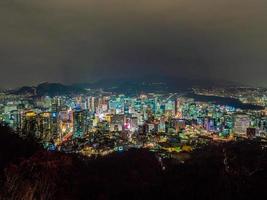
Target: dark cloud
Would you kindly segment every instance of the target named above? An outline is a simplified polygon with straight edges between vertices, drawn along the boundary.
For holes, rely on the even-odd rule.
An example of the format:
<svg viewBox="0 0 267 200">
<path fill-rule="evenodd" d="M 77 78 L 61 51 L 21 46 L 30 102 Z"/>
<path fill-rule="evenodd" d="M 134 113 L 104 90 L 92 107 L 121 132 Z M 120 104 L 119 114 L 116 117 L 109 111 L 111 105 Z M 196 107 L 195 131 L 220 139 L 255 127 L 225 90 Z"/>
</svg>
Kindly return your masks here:
<svg viewBox="0 0 267 200">
<path fill-rule="evenodd" d="M 33 84 L 44 81 L 71 83 L 76 82 L 83 82 L 110 77 L 120 77 L 141 76 L 153 74 L 158 75 L 167 75 L 214 80 L 219 79 L 266 86 L 267 62 L 267 2 L 263 0 L 169 0 L 137 0 L 133 1 L 119 0 L 24 0 L 9 0 L 0 2 L 0 64 L 1 68 L 0 83 L 2 87 L 12 87 L 24 84 Z"/>
</svg>

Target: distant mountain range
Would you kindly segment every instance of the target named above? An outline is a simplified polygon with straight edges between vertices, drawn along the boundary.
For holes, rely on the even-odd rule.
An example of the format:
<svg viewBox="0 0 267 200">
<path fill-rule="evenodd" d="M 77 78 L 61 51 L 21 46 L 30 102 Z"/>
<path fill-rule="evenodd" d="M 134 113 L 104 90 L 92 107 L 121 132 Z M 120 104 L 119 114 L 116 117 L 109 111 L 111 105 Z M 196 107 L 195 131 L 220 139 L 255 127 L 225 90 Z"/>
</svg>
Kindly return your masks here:
<svg viewBox="0 0 267 200">
<path fill-rule="evenodd" d="M 10 91 L 10 93 L 20 95 L 26 95 L 26 94 L 34 96 L 49 96 L 66 95 L 76 93 L 81 93 L 85 92 L 85 90 L 77 86 L 71 85 L 65 85 L 58 83 L 43 83 L 36 86 L 29 87 L 29 86 L 22 87 L 18 89 Z"/>
<path fill-rule="evenodd" d="M 155 77 L 148 77 L 144 78 L 122 79 L 108 79 L 95 82 L 87 83 L 81 83 L 69 85 L 65 85 L 58 83 L 42 83 L 37 86 L 31 86 L 33 87 L 26 86 L 15 90 L 9 91 L 13 94 L 24 95 L 26 94 L 36 96 L 48 96 L 65 95 L 83 93 L 88 89 L 99 89 L 101 88 L 106 91 L 110 92 L 130 94 L 134 94 L 142 92 L 173 92 L 190 91 L 192 87 L 203 87 L 226 86 L 233 86 L 233 83 L 217 82 L 198 80 L 180 78 L 162 77 L 159 78 Z"/>
</svg>

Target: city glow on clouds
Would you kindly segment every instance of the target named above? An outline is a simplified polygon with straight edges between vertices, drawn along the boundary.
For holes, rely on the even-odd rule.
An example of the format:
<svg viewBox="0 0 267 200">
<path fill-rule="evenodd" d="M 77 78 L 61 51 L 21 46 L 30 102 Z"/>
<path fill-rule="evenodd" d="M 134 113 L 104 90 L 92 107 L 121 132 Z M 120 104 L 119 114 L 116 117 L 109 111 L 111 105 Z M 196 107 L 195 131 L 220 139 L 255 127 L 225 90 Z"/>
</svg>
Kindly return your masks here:
<svg viewBox="0 0 267 200">
<path fill-rule="evenodd" d="M 69 83 L 106 78 L 127 77 L 153 74 L 158 75 L 170 75 L 217 80 L 217 79 L 235 81 L 250 84 L 267 85 L 265 78 L 267 58 L 267 46 L 266 31 L 267 16 L 266 12 L 267 2 L 262 0 L 204 0 L 200 1 L 194 0 L 144 0 L 140 1 L 106 0 L 52 0 L 45 1 L 37 0 L 14 0 L 0 2 L 0 20 L 1 24 L 0 41 L 0 65 L 2 70 L 0 84 L 5 87 L 12 87 L 24 84 L 33 84 L 44 81 Z"/>
</svg>

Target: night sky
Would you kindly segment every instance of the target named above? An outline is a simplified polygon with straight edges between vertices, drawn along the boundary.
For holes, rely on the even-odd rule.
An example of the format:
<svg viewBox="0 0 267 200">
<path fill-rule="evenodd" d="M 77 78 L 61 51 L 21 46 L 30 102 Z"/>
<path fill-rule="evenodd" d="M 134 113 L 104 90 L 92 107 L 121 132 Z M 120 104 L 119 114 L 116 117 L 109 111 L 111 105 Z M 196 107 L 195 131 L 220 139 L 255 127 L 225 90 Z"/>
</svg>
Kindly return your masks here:
<svg viewBox="0 0 267 200">
<path fill-rule="evenodd" d="M 35 84 L 46 81 L 67 83 L 87 82 L 109 78 L 123 78 L 146 76 L 169 76 L 200 79 L 216 81 L 232 81 L 252 85 L 267 86 L 267 0 L 262 0 L 0 0 L 0 88 Z"/>
</svg>

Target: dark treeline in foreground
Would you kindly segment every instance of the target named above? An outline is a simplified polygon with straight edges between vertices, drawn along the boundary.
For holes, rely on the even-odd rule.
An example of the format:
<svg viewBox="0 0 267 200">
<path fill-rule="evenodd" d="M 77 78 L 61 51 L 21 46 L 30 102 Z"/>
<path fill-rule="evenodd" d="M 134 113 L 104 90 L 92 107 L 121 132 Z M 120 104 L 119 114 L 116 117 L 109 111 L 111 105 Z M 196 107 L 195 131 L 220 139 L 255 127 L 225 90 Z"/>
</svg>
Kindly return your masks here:
<svg viewBox="0 0 267 200">
<path fill-rule="evenodd" d="M 8 126 L 2 125 L 0 123 L 0 174 L 6 166 L 10 163 L 18 164 L 23 160 L 28 158 L 38 151 L 42 149 L 40 145 L 36 142 L 34 138 L 29 137 L 25 139 L 20 138 L 17 134 L 12 131 Z"/>
<path fill-rule="evenodd" d="M 75 155 L 66 154 L 58 152 L 48 152 L 42 149 L 31 139 L 23 140 L 16 136 L 6 127 L 0 127 L 1 182 L 0 199 L 17 199 L 22 200 L 45 199 L 45 200 L 54 199 L 173 199 L 254 199 L 258 196 L 262 196 L 262 199 L 266 199 L 267 161 L 267 152 L 260 143 L 248 141 L 236 143 L 216 145 L 211 145 L 192 153 L 191 159 L 182 164 L 178 164 L 170 160 L 166 162 L 166 171 L 162 169 L 154 154 L 145 150 L 131 150 L 127 152 L 115 154 L 105 157 L 94 159 L 90 159 Z"/>
</svg>

